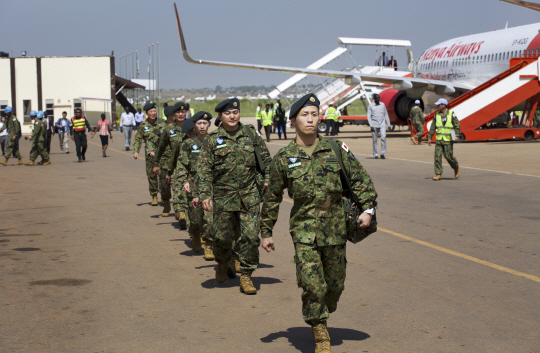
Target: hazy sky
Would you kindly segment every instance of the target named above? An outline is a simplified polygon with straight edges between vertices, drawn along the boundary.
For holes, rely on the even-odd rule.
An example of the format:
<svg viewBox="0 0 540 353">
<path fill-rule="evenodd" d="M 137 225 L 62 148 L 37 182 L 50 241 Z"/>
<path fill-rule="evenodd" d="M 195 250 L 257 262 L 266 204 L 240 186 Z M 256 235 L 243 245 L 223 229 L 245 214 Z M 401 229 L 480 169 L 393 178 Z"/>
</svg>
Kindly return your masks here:
<svg viewBox="0 0 540 353">
<path fill-rule="evenodd" d="M 540 22 L 540 13 L 514 6 L 495 0 L 383 0 L 371 1 L 274 0 L 270 1 L 248 0 L 200 0 L 196 1 L 177 1 L 188 50 L 193 58 L 199 59 L 305 67 L 337 47 L 337 37 L 407 39 L 411 41 L 415 59 L 428 47 L 450 38 L 504 28 L 508 20 L 510 27 Z M 182 58 L 172 0 L 144 0 L 0 0 L 1 34 L 0 50 L 19 56 L 22 50 L 26 50 L 29 56 L 68 56 L 109 55 L 113 49 L 116 57 L 138 50 L 140 63 L 140 78 L 147 78 L 148 44 L 160 42 L 161 51 L 161 88 L 192 88 L 249 85 L 276 85 L 288 78 L 288 74 L 206 66 L 189 64 Z M 352 53 L 358 63 L 372 65 L 376 52 L 370 47 L 355 47 Z M 397 59 L 400 66 L 406 62 L 405 49 L 397 49 Z"/>
</svg>

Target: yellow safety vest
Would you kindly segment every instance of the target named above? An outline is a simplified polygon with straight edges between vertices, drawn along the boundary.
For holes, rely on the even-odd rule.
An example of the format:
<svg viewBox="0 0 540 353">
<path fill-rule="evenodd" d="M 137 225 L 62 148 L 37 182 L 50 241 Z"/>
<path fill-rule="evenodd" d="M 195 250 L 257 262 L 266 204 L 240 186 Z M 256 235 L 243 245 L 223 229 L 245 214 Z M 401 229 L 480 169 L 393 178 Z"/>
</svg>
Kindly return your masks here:
<svg viewBox="0 0 540 353">
<path fill-rule="evenodd" d="M 272 117 L 273 115 L 271 110 L 267 111 L 269 112 L 263 111 L 261 113 L 263 124 L 264 126 L 268 126 L 272 124 Z"/>
<path fill-rule="evenodd" d="M 190 108 L 190 114 L 192 118 L 195 114 L 195 112 L 193 108 Z"/>
<path fill-rule="evenodd" d="M 261 111 L 257 110 L 256 113 L 256 120 L 261 120 Z"/>
<path fill-rule="evenodd" d="M 443 124 L 441 114 L 437 112 L 435 119 L 437 137 L 435 138 L 439 141 L 445 141 L 447 142 L 452 141 L 451 136 L 451 132 L 454 128 L 452 120 L 453 116 L 453 111 L 449 110 L 447 112 L 447 119 L 446 124 Z"/>
<path fill-rule="evenodd" d="M 337 120 L 336 117 L 336 108 L 332 107 L 330 107 L 329 109 L 328 107 L 326 119 L 329 120 Z"/>
</svg>

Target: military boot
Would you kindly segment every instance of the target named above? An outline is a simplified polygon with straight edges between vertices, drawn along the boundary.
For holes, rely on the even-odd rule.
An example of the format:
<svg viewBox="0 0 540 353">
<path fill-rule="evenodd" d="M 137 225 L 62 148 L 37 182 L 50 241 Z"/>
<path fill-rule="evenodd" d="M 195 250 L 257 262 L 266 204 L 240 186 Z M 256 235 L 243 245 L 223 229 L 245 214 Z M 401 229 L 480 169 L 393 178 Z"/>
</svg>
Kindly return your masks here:
<svg viewBox="0 0 540 353">
<path fill-rule="evenodd" d="M 179 218 L 179 211 L 177 210 L 175 210 L 175 218 L 178 222 Z"/>
<path fill-rule="evenodd" d="M 235 278 L 236 276 L 235 266 L 235 262 L 234 258 L 231 258 L 231 260 L 229 262 L 227 270 L 227 276 L 230 278 Z"/>
<path fill-rule="evenodd" d="M 240 291 L 245 294 L 252 295 L 257 293 L 257 291 L 253 284 L 251 280 L 251 273 L 243 273 L 241 274 L 240 283 Z"/>
<path fill-rule="evenodd" d="M 326 327 L 326 323 L 322 323 L 312 327 L 313 334 L 315 339 L 316 346 L 315 349 L 315 353 L 331 353 L 330 338 Z"/>
<path fill-rule="evenodd" d="M 211 261 L 215 259 L 215 257 L 213 253 L 212 244 L 213 246 L 212 241 L 206 241 L 204 251 L 204 259 L 207 261 Z"/>
<path fill-rule="evenodd" d="M 191 238 L 192 249 L 197 253 L 199 253 L 201 250 L 201 237 L 198 235 L 193 235 Z"/>
<path fill-rule="evenodd" d="M 43 165 L 43 162 L 45 161 L 41 160 L 40 162 L 37 162 L 37 165 Z"/>
<path fill-rule="evenodd" d="M 22 159 L 23 158 L 17 160 L 19 161 L 13 165 L 16 165 L 14 166 L 19 165 L 23 165 L 24 163 Z"/>
<path fill-rule="evenodd" d="M 34 161 L 30 160 L 28 161 L 23 165 L 29 166 L 33 166 L 34 165 Z"/>
<path fill-rule="evenodd" d="M 442 175 L 437 175 L 434 177 L 433 178 L 434 181 L 438 181 L 442 179 Z"/>
<path fill-rule="evenodd" d="M 240 273 L 240 263 L 239 259 L 235 258 L 234 261 L 234 265 L 235 271 L 236 273 Z"/>
<path fill-rule="evenodd" d="M 158 206 L 158 199 L 157 195 L 153 195 L 155 196 L 152 196 L 152 200 L 151 205 L 154 206 Z"/>
<path fill-rule="evenodd" d="M 411 137 L 411 140 L 413 144 L 416 144 L 417 142 L 414 137 Z"/>
<path fill-rule="evenodd" d="M 48 160 L 43 161 L 42 165 L 45 166 L 46 165 L 50 165 L 51 163 L 50 159 L 46 159 Z"/>
<path fill-rule="evenodd" d="M 458 165 L 458 167 L 455 171 L 455 178 L 459 178 L 460 174 L 460 168 Z"/>
<path fill-rule="evenodd" d="M 223 283 L 225 280 L 227 276 L 227 273 L 228 263 L 218 263 L 216 270 L 216 281 L 219 283 Z"/>
<path fill-rule="evenodd" d="M 162 217 L 168 217 L 170 213 L 171 209 L 170 202 L 169 200 L 163 200 L 164 209 L 163 209 L 162 213 Z"/>
<path fill-rule="evenodd" d="M 6 159 L 4 161 L 0 161 L 0 165 L 1 164 L 5 166 L 7 166 L 8 158 L 4 158 Z"/>
<path fill-rule="evenodd" d="M 418 143 L 418 145 L 425 145 L 425 143 L 420 140 Z"/>
<path fill-rule="evenodd" d="M 179 212 L 178 210 L 178 216 L 179 226 L 181 230 L 186 230 L 187 228 L 187 224 L 185 212 L 184 210 L 180 210 Z"/>
</svg>

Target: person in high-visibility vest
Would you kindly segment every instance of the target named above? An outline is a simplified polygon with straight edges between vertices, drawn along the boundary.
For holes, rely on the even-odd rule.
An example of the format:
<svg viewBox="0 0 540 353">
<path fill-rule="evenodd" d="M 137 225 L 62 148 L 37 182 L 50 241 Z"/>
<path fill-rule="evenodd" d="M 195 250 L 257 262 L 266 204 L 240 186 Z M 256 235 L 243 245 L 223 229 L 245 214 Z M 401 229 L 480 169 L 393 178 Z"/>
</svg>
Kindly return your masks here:
<svg viewBox="0 0 540 353">
<path fill-rule="evenodd" d="M 260 135 L 261 131 L 261 129 L 263 125 L 262 124 L 262 116 L 261 112 L 262 108 L 262 104 L 260 103 L 259 103 L 256 111 L 257 129 Z"/>
<path fill-rule="evenodd" d="M 75 108 L 75 117 L 72 117 L 72 126 L 70 126 L 71 132 L 71 139 L 75 141 L 76 147 L 76 151 L 79 163 L 85 160 L 85 153 L 87 149 L 87 142 L 86 131 L 91 131 L 90 125 L 87 119 L 82 115 L 82 110 L 79 108 Z"/>
<path fill-rule="evenodd" d="M 326 120 L 327 125 L 326 132 L 326 136 L 330 135 L 333 136 L 337 135 L 336 128 L 337 116 L 336 111 L 336 107 L 335 109 L 332 103 L 326 111 L 324 116 Z"/>
<path fill-rule="evenodd" d="M 270 104 L 266 104 L 265 110 L 261 113 L 262 120 L 264 128 L 266 134 L 267 142 L 271 141 L 270 140 L 270 137 L 272 124 L 273 112 L 270 108 Z"/>
<path fill-rule="evenodd" d="M 436 132 L 435 161 L 434 167 L 436 176 L 432 179 L 437 181 L 442 179 L 442 174 L 443 170 L 442 165 L 442 158 L 443 154 L 447 161 L 454 170 L 455 178 L 459 178 L 460 174 L 460 168 L 457 160 L 453 155 L 453 145 L 454 141 L 458 141 L 460 134 L 460 123 L 453 111 L 448 109 L 448 103 L 446 99 L 439 99 L 436 103 L 438 106 L 438 111 L 431 125 L 428 137 L 428 145 L 431 146 L 431 139 Z"/>
</svg>

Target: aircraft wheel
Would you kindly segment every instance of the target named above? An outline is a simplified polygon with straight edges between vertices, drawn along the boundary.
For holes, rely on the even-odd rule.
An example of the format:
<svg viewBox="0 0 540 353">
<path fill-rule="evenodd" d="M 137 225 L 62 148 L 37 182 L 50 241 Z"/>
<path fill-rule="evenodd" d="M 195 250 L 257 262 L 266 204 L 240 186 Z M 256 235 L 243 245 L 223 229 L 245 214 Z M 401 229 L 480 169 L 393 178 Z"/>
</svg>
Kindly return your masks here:
<svg viewBox="0 0 540 353">
<path fill-rule="evenodd" d="M 325 133 L 327 129 L 327 126 L 325 122 L 321 122 L 318 126 L 318 131 L 321 133 Z"/>
<path fill-rule="evenodd" d="M 525 132 L 524 137 L 525 141 L 533 141 L 534 139 L 534 133 L 531 131 L 529 130 Z"/>
</svg>

